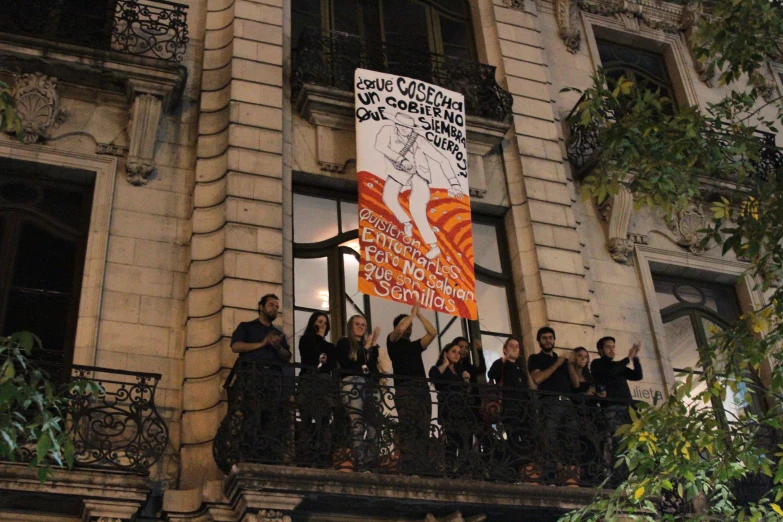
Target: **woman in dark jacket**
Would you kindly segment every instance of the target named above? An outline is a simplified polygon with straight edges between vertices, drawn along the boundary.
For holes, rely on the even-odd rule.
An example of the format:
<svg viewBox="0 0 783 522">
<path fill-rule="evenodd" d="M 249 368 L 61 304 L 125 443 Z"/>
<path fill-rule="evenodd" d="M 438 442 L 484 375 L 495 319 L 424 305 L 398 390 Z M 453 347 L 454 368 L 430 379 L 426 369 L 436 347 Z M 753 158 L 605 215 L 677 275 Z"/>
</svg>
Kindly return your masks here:
<svg viewBox="0 0 783 522">
<path fill-rule="evenodd" d="M 336 346 L 337 358 L 340 368 L 341 379 L 340 398 L 348 414 L 351 438 L 350 445 L 352 452 L 351 459 L 355 467 L 370 465 L 378 457 L 377 441 L 378 429 L 382 417 L 379 388 L 377 382 L 379 372 L 379 347 L 377 343 L 380 330 L 377 326 L 371 335 L 367 335 L 367 321 L 362 315 L 354 315 L 348 321 L 346 327 L 347 336 L 339 339 Z"/>
<path fill-rule="evenodd" d="M 304 464 L 312 463 L 325 464 L 331 461 L 331 424 L 333 411 L 337 403 L 338 393 L 337 386 L 332 379 L 330 373 L 337 366 L 336 347 L 325 339 L 330 330 L 329 316 L 323 312 L 313 312 L 299 342 L 299 351 L 302 368 L 300 372 L 297 399 L 301 422 L 297 424 L 297 459 Z"/>
<path fill-rule="evenodd" d="M 569 363 L 569 370 L 572 374 L 572 381 L 576 380 L 580 384 L 572 388 L 572 392 L 578 396 L 573 401 L 578 415 L 579 437 L 574 437 L 574 443 L 579 445 L 574 450 L 579 462 L 580 470 L 580 482 L 597 485 L 608 471 L 604 460 L 601 456 L 606 436 L 602 421 L 603 417 L 596 397 L 606 397 L 606 391 L 596 387 L 595 381 L 589 369 L 590 358 L 587 350 L 581 346 L 574 349 Z"/>
<path fill-rule="evenodd" d="M 460 359 L 460 345 L 450 343 L 445 345 L 441 351 L 438 363 L 429 370 L 429 376 L 438 392 L 438 418 L 446 438 L 446 470 L 458 470 L 460 461 L 465 461 L 472 442 L 472 432 L 470 428 L 470 420 L 473 416 L 468 401 L 470 396 L 467 384 L 470 380 L 470 375 L 468 371 L 464 370 L 460 372 L 458 366 Z"/>
</svg>

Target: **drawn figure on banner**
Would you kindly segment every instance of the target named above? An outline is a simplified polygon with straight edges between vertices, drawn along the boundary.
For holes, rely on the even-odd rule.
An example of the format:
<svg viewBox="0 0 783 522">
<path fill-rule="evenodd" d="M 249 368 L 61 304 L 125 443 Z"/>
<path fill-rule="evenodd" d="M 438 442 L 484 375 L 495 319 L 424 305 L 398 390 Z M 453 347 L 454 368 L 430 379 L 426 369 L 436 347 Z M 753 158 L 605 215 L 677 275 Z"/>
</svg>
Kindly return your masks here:
<svg viewBox="0 0 783 522">
<path fill-rule="evenodd" d="M 432 163 L 437 164 L 449 182 L 448 195 L 459 200 L 464 197 L 459 181 L 449 160 L 423 136 L 416 131 L 419 127 L 411 116 L 398 112 L 390 118 L 394 123 L 382 127 L 376 136 L 375 149 L 385 157 L 387 178 L 383 190 L 383 202 L 401 224 L 405 236 L 413 237 L 413 221 L 425 243 L 430 247 L 425 256 L 431 260 L 438 258 L 441 252 L 427 214 L 427 206 L 430 201 L 430 190 L 429 186 L 432 182 Z M 410 189 L 409 214 L 404 210 L 399 200 L 401 192 Z"/>
</svg>

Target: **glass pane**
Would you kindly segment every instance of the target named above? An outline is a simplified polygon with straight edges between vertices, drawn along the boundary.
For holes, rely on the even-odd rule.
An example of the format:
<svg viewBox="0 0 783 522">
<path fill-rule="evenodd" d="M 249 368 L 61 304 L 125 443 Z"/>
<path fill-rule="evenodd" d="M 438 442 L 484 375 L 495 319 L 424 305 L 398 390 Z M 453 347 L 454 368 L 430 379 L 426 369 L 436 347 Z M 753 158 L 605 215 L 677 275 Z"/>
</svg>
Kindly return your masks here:
<svg viewBox="0 0 783 522">
<path fill-rule="evenodd" d="M 732 286 L 704 285 L 707 287 L 701 288 L 706 297 L 705 306 L 715 312 L 728 322 L 733 323 L 739 319 L 739 310 L 734 289 Z"/>
<path fill-rule="evenodd" d="M 512 334 L 510 317 L 505 287 L 490 285 L 477 280 L 476 285 L 478 304 L 480 330 L 487 331 Z"/>
<path fill-rule="evenodd" d="M 463 329 L 463 320 L 457 317 L 441 313 L 438 313 L 438 320 L 439 322 L 438 327 L 441 334 L 441 342 L 440 347 L 441 347 L 450 342 L 457 337 L 467 337 Z"/>
<path fill-rule="evenodd" d="M 76 243 L 58 237 L 31 223 L 27 222 L 22 225 L 12 280 L 14 286 L 28 289 L 32 291 L 44 291 L 66 293 L 71 293 L 73 286 L 74 271 L 78 249 Z"/>
<path fill-rule="evenodd" d="M 329 311 L 328 272 L 327 257 L 311 259 L 295 258 L 294 263 L 294 285 L 295 297 L 294 295 L 295 306 Z"/>
<path fill-rule="evenodd" d="M 470 59 L 470 54 L 471 42 L 470 31 L 467 23 L 458 21 L 442 16 L 440 16 L 440 22 L 441 36 L 445 55 L 466 59 Z"/>
<path fill-rule="evenodd" d="M 322 25 L 321 20 L 321 4 L 320 0 L 292 0 L 291 8 L 292 10 L 292 47 L 296 48 L 302 33 L 305 28 L 312 28 L 320 30 Z"/>
<path fill-rule="evenodd" d="M 357 203 L 341 201 L 341 231 L 344 232 L 358 230 L 358 205 Z"/>
<path fill-rule="evenodd" d="M 38 205 L 40 209 L 50 214 L 58 220 L 75 228 L 79 228 L 83 220 L 83 211 L 85 203 L 85 193 L 77 192 L 50 187 L 43 188 L 43 199 Z"/>
<path fill-rule="evenodd" d="M 662 280 L 655 278 L 654 283 L 656 294 L 656 298 L 660 310 L 663 310 L 669 306 L 676 304 L 679 302 L 674 293 L 674 283 L 670 281 Z"/>
<path fill-rule="evenodd" d="M 294 312 L 294 342 L 293 346 L 295 347 L 294 352 L 294 362 L 301 362 L 301 358 L 298 349 L 300 341 L 312 312 L 296 310 Z"/>
<path fill-rule="evenodd" d="M 354 35 L 359 35 L 360 27 L 359 28 L 358 7 L 357 0 L 340 0 L 333 3 L 333 13 L 334 17 L 333 26 L 334 30 Z"/>
<path fill-rule="evenodd" d="M 667 345 L 671 359 L 672 365 L 675 371 L 690 367 L 696 369 L 698 361 L 698 356 L 697 343 L 691 320 L 689 316 L 682 316 L 664 324 L 664 331 Z"/>
<path fill-rule="evenodd" d="M 505 342 L 506 338 L 498 336 L 486 334 L 482 334 L 481 339 L 486 365 L 488 370 L 494 362 L 502 357 L 503 355 L 502 347 Z M 520 356 L 524 356 L 522 353 Z"/>
<path fill-rule="evenodd" d="M 337 211 L 337 200 L 313 197 L 294 193 L 294 243 L 313 243 L 323 241 L 334 237 L 338 234 Z"/>
<path fill-rule="evenodd" d="M 344 282 L 345 286 L 344 290 L 344 294 L 346 302 L 346 313 L 348 317 L 357 313 L 365 314 L 364 295 L 359 292 L 358 287 L 359 262 L 355 256 L 351 254 L 343 254 Z"/>
<path fill-rule="evenodd" d="M 502 273 L 496 227 L 475 222 L 472 224 L 474 247 L 474 254 L 475 264 L 484 268 L 497 272 Z"/>
</svg>

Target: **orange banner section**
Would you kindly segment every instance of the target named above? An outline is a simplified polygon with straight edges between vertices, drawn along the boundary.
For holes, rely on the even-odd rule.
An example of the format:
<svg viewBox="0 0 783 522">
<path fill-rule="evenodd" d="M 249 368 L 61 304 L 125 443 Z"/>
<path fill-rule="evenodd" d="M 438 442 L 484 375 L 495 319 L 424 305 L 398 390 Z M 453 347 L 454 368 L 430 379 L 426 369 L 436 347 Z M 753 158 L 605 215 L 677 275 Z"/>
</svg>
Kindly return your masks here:
<svg viewBox="0 0 783 522">
<path fill-rule="evenodd" d="M 362 293 L 412 305 L 417 301 L 424 308 L 473 320 L 477 319 L 476 287 L 473 266 L 474 259 L 469 198 L 453 198 L 445 188 L 429 188 L 430 196 L 426 209 L 429 224 L 437 239 L 439 255 L 433 257 L 431 246 L 426 244 L 418 228 L 401 224 L 383 201 L 385 179 L 363 170 L 358 174 L 359 192 L 359 238 L 362 252 L 359 279 L 359 289 Z M 411 216 L 410 201 L 411 189 L 406 187 L 400 194 L 398 200 L 404 211 Z"/>
</svg>

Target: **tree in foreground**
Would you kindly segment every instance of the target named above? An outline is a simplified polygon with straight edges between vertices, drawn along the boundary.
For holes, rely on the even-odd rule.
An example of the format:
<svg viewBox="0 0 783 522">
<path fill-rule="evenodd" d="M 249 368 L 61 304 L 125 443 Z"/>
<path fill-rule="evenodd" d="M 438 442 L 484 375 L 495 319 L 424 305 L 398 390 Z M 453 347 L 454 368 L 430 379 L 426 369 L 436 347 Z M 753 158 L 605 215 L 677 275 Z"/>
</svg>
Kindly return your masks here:
<svg viewBox="0 0 783 522">
<path fill-rule="evenodd" d="M 712 222 L 703 232 L 702 246 L 721 245 L 724 256 L 730 252 L 749 263 L 748 274 L 768 298 L 763 308 L 743 315 L 740 322 L 728 330 L 713 332 L 709 346 L 699 351 L 703 374 L 683 374 L 667 401 L 632 414 L 632 422 L 621 429 L 621 459 L 628 465 L 629 475 L 620 487 L 596 498 L 592 505 L 564 516 L 562 521 L 663 520 L 779 520 L 783 515 L 783 458 L 781 404 L 783 400 L 783 285 L 783 169 L 760 169 L 775 151 L 774 144 L 760 141 L 755 131 L 776 132 L 783 115 L 781 100 L 772 97 L 763 74 L 768 61 L 783 61 L 783 0 L 715 0 L 705 4 L 705 13 L 693 37 L 696 53 L 718 85 L 732 89 L 719 103 L 673 110 L 670 101 L 623 78 L 609 80 L 599 73 L 580 101 L 569 123 L 596 131 L 598 146 L 595 167 L 584 180 L 584 195 L 601 203 L 625 186 L 633 193 L 637 206 L 656 207 L 667 219 L 694 202 L 711 210 Z M 721 406 L 727 397 L 736 396 L 740 404 L 762 404 L 761 408 L 740 408 L 740 415 L 732 415 Z M 756 495 L 741 494 L 751 484 L 755 484 Z M 685 514 L 681 508 L 688 504 L 694 512 Z M 719 180 L 706 187 L 704 179 Z"/>
</svg>

